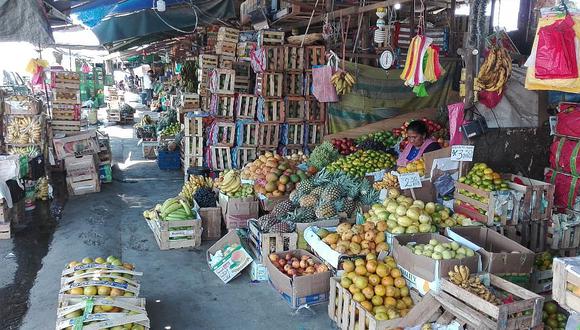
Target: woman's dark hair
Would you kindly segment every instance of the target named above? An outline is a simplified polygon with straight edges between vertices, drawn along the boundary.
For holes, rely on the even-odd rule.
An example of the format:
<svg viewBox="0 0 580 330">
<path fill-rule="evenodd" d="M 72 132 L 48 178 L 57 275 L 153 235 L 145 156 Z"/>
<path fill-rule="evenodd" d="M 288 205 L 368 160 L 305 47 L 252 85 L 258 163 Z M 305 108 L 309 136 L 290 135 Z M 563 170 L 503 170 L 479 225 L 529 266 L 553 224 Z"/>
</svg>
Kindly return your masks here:
<svg viewBox="0 0 580 330">
<path fill-rule="evenodd" d="M 429 137 L 429 134 L 427 126 L 423 121 L 419 120 L 415 120 L 408 124 L 407 131 L 413 131 L 419 133 L 417 134 L 425 135 L 425 137 Z"/>
</svg>

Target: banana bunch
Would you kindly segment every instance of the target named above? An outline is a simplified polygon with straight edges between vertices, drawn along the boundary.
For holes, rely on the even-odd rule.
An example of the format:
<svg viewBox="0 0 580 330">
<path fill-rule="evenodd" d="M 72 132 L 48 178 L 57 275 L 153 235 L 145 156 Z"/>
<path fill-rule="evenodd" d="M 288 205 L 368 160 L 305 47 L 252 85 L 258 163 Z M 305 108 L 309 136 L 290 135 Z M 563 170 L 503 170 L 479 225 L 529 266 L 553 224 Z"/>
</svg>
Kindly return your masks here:
<svg viewBox="0 0 580 330">
<path fill-rule="evenodd" d="M 159 133 L 161 135 L 160 136 L 164 137 L 177 135 L 181 130 L 180 124 L 176 122 L 174 122 L 168 126 Z"/>
<path fill-rule="evenodd" d="M 47 177 L 43 177 L 38 180 L 37 184 L 36 197 L 37 199 L 45 201 L 48 200 L 48 190 L 49 190 Z"/>
<path fill-rule="evenodd" d="M 159 209 L 159 218 L 164 221 L 183 220 L 189 220 L 194 218 L 193 212 L 189 203 L 185 198 L 178 197 L 168 199 L 163 203 Z M 153 212 L 148 212 L 148 217 L 155 216 L 151 214 Z M 144 217 L 146 217 L 144 213 Z"/>
<path fill-rule="evenodd" d="M 40 151 L 37 145 L 30 145 L 30 146 L 22 147 L 11 147 L 8 149 L 8 153 L 11 154 L 15 155 L 26 156 L 30 158 L 34 158 L 40 155 Z"/>
<path fill-rule="evenodd" d="M 242 186 L 240 174 L 237 170 L 226 170 L 223 176 L 223 180 L 220 185 L 219 189 L 226 195 L 232 195 L 241 190 Z"/>
<path fill-rule="evenodd" d="M 373 184 L 374 189 L 377 190 L 392 188 L 399 188 L 399 185 L 398 178 L 389 172 L 384 175 L 382 180 L 378 181 Z"/>
<path fill-rule="evenodd" d="M 346 71 L 338 71 L 334 73 L 331 79 L 332 84 L 335 86 L 338 95 L 344 95 L 351 92 L 352 88 L 356 83 L 355 77 Z"/>
<path fill-rule="evenodd" d="M 157 205 L 153 208 L 148 210 L 143 211 L 143 217 L 147 220 L 160 220 L 160 212 L 162 205 L 163 204 L 155 204 Z"/>
<path fill-rule="evenodd" d="M 511 57 L 506 49 L 502 47 L 493 47 L 490 51 L 479 71 L 475 84 L 475 89 L 501 93 L 504 87 L 511 75 L 512 69 L 512 61 Z"/>
<path fill-rule="evenodd" d="M 479 276 L 470 276 L 470 272 L 469 268 L 463 265 L 459 266 L 455 264 L 453 271 L 449 271 L 448 275 L 449 275 L 451 282 L 474 294 L 483 299 L 495 305 L 500 305 L 503 303 L 481 282 Z"/>
<path fill-rule="evenodd" d="M 197 190 L 202 187 L 206 187 L 210 188 L 213 187 L 213 182 L 211 178 L 200 176 L 194 175 L 189 177 L 188 181 L 186 181 L 179 196 L 184 198 L 191 203 L 194 195 Z"/>
<path fill-rule="evenodd" d="M 40 117 L 24 116 L 15 116 L 10 119 L 7 125 L 6 130 L 7 134 L 6 139 L 8 143 L 17 144 L 36 144 L 40 143 L 41 139 L 41 130 Z"/>
</svg>

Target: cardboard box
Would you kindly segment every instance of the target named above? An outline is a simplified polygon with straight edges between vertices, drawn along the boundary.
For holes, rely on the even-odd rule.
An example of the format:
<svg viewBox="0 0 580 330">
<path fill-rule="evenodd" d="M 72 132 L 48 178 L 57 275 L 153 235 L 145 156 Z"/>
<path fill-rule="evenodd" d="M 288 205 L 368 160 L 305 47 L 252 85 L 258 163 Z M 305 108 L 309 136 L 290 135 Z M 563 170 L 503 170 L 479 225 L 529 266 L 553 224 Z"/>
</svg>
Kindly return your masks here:
<svg viewBox="0 0 580 330">
<path fill-rule="evenodd" d="M 435 201 L 437 194 L 435 188 L 430 179 L 422 179 L 422 188 L 414 188 L 412 194 L 411 189 L 402 190 L 402 194 L 405 196 L 412 197 L 413 193 L 415 199 L 421 200 L 426 202 Z"/>
<path fill-rule="evenodd" d="M 506 237 L 494 231 L 484 227 L 457 227 L 453 228 L 447 228 L 446 235 L 453 240 L 474 250 L 481 254 L 482 258 L 483 271 L 495 274 L 507 274 L 511 273 L 520 274 L 528 274 L 532 272 L 535 258 L 534 252 L 528 249 Z"/>
<path fill-rule="evenodd" d="M 466 265 L 473 274 L 481 270 L 481 262 L 479 254 L 461 259 L 437 260 L 424 256 L 415 255 L 405 244 L 412 242 L 420 244 L 428 244 L 430 239 L 435 239 L 441 242 L 448 243 L 453 241 L 439 234 L 430 233 L 428 234 L 420 234 L 400 236 L 396 236 L 393 241 L 393 255 L 410 287 L 417 289 L 422 294 L 426 294 L 429 290 L 439 291 L 440 281 L 441 277 L 448 277 L 448 273 L 456 265 Z"/>
<path fill-rule="evenodd" d="M 256 261 L 253 261 L 251 265 L 250 276 L 251 280 L 257 282 L 269 281 L 268 280 L 269 278 L 268 271 L 267 267 L 263 264 Z"/>
<path fill-rule="evenodd" d="M 333 268 L 337 269 L 340 262 L 344 259 L 348 258 L 349 256 L 345 254 L 342 254 L 334 250 L 319 237 L 316 233 L 318 227 L 311 226 L 304 229 L 304 238 L 313 251 L 319 256 L 327 263 L 333 267 Z M 324 227 L 331 232 L 335 232 L 337 227 Z"/>
<path fill-rule="evenodd" d="M 248 220 L 253 219 L 255 219 L 256 215 L 226 215 L 224 219 L 225 225 L 227 230 L 230 231 L 230 230 L 243 229 L 248 228 Z"/>
<path fill-rule="evenodd" d="M 71 157 L 85 155 L 97 154 L 100 150 L 99 144 L 97 138 L 96 130 L 93 130 L 86 133 L 78 134 L 73 136 L 61 138 L 54 138 L 53 141 L 54 149 L 57 159 L 61 160 L 67 157 Z"/>
<path fill-rule="evenodd" d="M 244 248 L 241 243 L 240 237 L 238 235 L 236 231 L 230 231 L 207 250 L 206 254 L 206 258 L 209 268 L 225 283 L 227 283 L 237 276 L 245 268 L 253 261 L 249 253 Z M 210 262 L 210 256 L 214 255 L 219 251 L 223 251 L 227 246 L 231 246 L 237 244 L 235 248 L 224 256 L 220 261 L 212 265 Z"/>
<path fill-rule="evenodd" d="M 219 239 L 221 236 L 221 219 L 222 215 L 221 213 L 221 209 L 218 205 L 218 207 L 208 207 L 199 209 L 199 213 L 202 221 L 202 225 L 204 229 L 202 233 L 202 240 L 208 240 Z"/>
<path fill-rule="evenodd" d="M 274 209 L 276 205 L 286 200 L 288 200 L 289 196 L 271 197 L 269 198 L 259 193 L 258 197 L 260 205 L 261 210 L 265 212 L 270 212 Z"/>
<path fill-rule="evenodd" d="M 331 271 L 311 275 L 290 277 L 283 273 L 267 258 L 266 265 L 268 271 L 271 285 L 281 294 L 283 299 L 294 309 L 306 304 L 311 305 L 328 301 L 329 296 Z M 298 257 L 306 255 L 314 259 L 318 264 L 322 261 L 305 250 L 291 250 L 289 252 Z"/>
<path fill-rule="evenodd" d="M 238 215 L 256 217 L 258 216 L 259 208 L 259 204 L 255 197 L 253 196 L 242 198 L 232 198 L 220 192 L 219 195 L 219 204 L 222 209 L 222 215 L 225 219 L 227 215 Z"/>
</svg>

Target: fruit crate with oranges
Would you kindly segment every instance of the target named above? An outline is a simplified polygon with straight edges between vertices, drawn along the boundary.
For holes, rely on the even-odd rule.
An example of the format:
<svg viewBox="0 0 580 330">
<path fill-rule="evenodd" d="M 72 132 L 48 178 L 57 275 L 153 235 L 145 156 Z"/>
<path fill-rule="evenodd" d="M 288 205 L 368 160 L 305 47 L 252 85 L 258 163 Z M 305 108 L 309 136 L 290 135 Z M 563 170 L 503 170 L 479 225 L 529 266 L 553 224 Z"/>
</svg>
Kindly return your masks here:
<svg viewBox="0 0 580 330">
<path fill-rule="evenodd" d="M 296 232 L 290 233 L 265 233 L 261 231 L 257 222 L 253 220 L 249 220 L 248 223 L 249 232 L 248 239 L 249 247 L 260 262 L 264 263 L 268 257 L 270 253 L 280 253 L 284 251 L 295 250 L 297 247 L 298 234 Z"/>
<path fill-rule="evenodd" d="M 561 306 L 571 312 L 573 311 L 579 314 L 580 310 L 580 257 L 569 257 L 567 258 L 555 258 L 553 261 L 553 275 L 552 298 Z"/>
</svg>

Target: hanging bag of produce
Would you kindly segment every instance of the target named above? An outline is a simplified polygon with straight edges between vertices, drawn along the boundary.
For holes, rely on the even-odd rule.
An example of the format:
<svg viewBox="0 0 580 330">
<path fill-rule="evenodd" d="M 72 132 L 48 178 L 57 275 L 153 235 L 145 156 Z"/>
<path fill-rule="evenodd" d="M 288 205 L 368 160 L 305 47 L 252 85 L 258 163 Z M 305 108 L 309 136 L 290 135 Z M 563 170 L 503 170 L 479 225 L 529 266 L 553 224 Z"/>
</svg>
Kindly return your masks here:
<svg viewBox="0 0 580 330">
<path fill-rule="evenodd" d="M 575 33 L 573 28 L 574 22 L 569 14 L 565 18 L 550 25 L 540 28 L 538 34 L 538 44 L 536 52 L 535 71 L 535 77 L 539 79 L 563 79 L 578 78 L 578 70 L 575 46 Z"/>
<path fill-rule="evenodd" d="M 576 199 L 580 190 L 579 177 L 557 171 L 553 169 L 549 169 L 546 173 L 546 177 L 545 181 L 555 185 L 554 200 L 554 206 L 558 208 L 573 208 L 576 203 Z"/>
<path fill-rule="evenodd" d="M 559 111 L 560 111 L 557 115 L 556 133 L 560 135 L 570 136 L 571 137 L 580 138 L 580 104 L 570 103 L 561 103 L 559 106 Z"/>
<path fill-rule="evenodd" d="M 337 93 L 335 88 L 331 80 L 334 72 L 338 70 L 338 62 L 336 54 L 332 53 L 327 65 L 317 66 L 313 67 L 312 72 L 312 90 L 313 94 L 319 102 L 337 102 L 339 101 Z"/>
<path fill-rule="evenodd" d="M 563 172 L 569 173 L 576 176 L 580 176 L 580 141 L 571 140 L 564 137 L 561 137 L 553 142 L 550 148 L 550 167 Z"/>
</svg>

